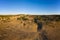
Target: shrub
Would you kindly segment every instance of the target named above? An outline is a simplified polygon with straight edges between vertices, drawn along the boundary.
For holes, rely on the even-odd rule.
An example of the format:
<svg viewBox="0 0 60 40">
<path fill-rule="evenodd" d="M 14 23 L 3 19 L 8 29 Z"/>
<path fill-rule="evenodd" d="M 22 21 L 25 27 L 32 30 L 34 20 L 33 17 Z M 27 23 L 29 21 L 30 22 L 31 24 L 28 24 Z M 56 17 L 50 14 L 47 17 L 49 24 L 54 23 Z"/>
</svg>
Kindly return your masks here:
<svg viewBox="0 0 60 40">
<path fill-rule="evenodd" d="M 29 19 L 24 17 L 21 17 L 17 18 L 17 20 L 27 20 Z"/>
</svg>

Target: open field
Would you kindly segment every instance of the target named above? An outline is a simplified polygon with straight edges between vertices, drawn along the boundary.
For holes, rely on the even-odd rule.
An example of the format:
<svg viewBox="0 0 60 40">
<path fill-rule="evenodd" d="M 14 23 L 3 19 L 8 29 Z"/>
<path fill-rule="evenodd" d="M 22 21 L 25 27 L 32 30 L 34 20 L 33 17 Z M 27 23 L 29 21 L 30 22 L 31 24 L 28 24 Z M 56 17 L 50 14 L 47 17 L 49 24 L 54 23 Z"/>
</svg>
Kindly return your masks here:
<svg viewBox="0 0 60 40">
<path fill-rule="evenodd" d="M 43 15 L 0 15 L 0 40 L 60 40 L 60 15 L 45 15 L 47 16 Z"/>
</svg>

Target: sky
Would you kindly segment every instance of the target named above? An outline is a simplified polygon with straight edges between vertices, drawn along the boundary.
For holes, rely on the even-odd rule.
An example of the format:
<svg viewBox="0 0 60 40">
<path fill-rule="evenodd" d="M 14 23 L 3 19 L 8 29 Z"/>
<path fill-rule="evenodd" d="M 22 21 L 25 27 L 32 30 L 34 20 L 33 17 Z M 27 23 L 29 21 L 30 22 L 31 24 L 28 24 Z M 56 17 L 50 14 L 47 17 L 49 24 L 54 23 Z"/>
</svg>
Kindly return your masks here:
<svg viewBox="0 0 60 40">
<path fill-rule="evenodd" d="M 55 14 L 59 14 L 60 16 L 60 0 L 0 0 L 0 15 L 6 15 L 4 14 L 8 15 L 7 14 L 9 15 L 14 14 L 12 15 L 17 14 L 27 14 L 40 15 L 44 15 Z"/>
</svg>

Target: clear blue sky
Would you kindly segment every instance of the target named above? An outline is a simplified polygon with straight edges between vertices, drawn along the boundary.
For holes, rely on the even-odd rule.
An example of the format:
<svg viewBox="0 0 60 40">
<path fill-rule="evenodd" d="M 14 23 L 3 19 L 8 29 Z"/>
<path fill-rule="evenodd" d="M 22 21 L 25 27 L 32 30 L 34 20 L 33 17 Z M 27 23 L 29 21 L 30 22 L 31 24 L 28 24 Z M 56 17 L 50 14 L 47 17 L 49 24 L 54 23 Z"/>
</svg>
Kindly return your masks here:
<svg viewBox="0 0 60 40">
<path fill-rule="evenodd" d="M 0 14 L 56 14 L 56 13 L 60 14 L 60 0 L 0 0 Z"/>
</svg>

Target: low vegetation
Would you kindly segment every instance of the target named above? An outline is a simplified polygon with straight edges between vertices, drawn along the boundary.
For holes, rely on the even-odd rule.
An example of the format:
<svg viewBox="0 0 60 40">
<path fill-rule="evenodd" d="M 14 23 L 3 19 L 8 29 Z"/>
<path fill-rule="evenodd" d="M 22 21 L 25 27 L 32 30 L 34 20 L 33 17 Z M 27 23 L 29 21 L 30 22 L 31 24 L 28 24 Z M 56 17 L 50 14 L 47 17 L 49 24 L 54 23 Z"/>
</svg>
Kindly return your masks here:
<svg viewBox="0 0 60 40">
<path fill-rule="evenodd" d="M 60 40 L 60 15 L 0 15 L 0 40 Z M 27 21 L 26 22 L 26 20 L 27 20 Z"/>
<path fill-rule="evenodd" d="M 21 17 L 17 18 L 17 20 L 27 20 L 29 19 L 24 17 Z"/>
</svg>

